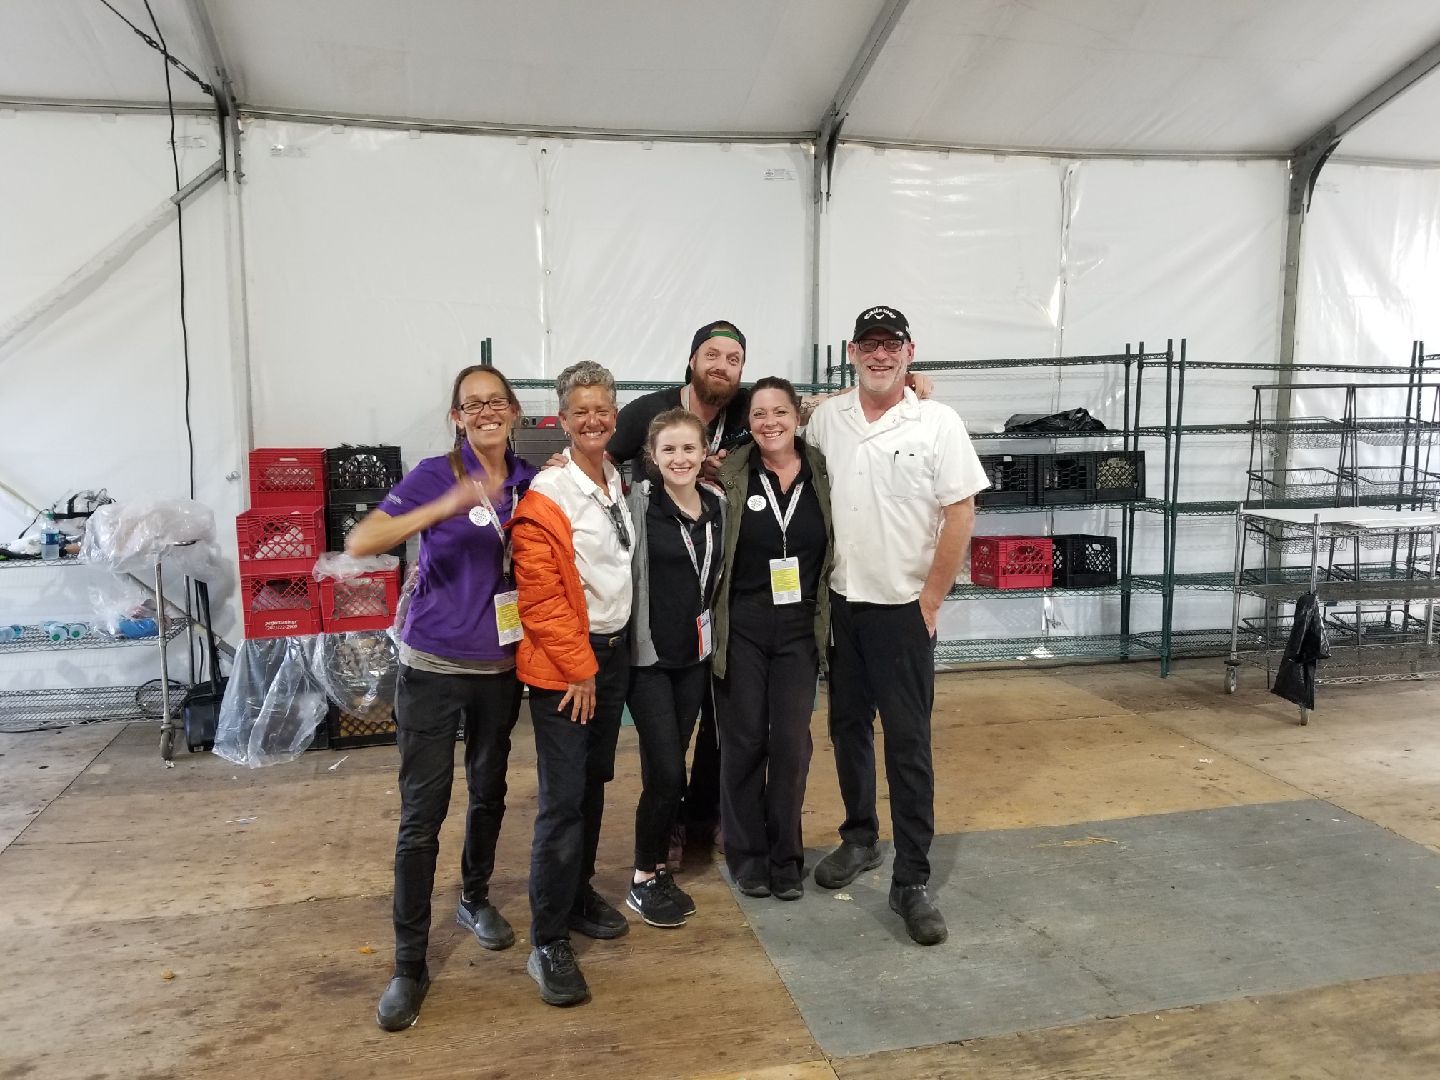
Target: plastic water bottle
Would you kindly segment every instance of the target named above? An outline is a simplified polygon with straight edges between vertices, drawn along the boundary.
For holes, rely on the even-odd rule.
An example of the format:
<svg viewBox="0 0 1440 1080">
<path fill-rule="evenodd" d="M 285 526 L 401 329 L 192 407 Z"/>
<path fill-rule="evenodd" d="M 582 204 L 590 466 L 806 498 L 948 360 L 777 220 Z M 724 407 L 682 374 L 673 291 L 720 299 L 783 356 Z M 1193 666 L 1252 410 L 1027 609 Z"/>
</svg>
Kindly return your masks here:
<svg viewBox="0 0 1440 1080">
<path fill-rule="evenodd" d="M 22 639 L 24 635 L 24 627 L 19 625 L 12 624 L 8 625 L 0 625 L 0 643 L 18 641 Z"/>
<path fill-rule="evenodd" d="M 52 511 L 46 510 L 43 516 L 41 536 L 41 553 L 43 561 L 55 561 L 61 558 L 61 533 Z"/>
<path fill-rule="evenodd" d="M 89 632 L 88 624 L 81 622 L 66 624 L 66 629 L 68 637 L 73 640 L 78 640 L 84 638 Z"/>
<path fill-rule="evenodd" d="M 69 628 L 66 624 L 51 620 L 43 623 L 41 629 L 46 639 L 53 643 L 63 642 L 70 639 Z"/>
</svg>

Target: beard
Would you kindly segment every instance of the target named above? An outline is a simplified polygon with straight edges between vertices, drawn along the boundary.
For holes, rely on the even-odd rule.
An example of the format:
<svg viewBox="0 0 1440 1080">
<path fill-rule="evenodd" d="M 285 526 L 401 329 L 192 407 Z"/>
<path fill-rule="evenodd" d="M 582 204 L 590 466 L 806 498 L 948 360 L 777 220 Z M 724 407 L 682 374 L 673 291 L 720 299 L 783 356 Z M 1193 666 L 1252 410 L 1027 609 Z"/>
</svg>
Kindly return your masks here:
<svg viewBox="0 0 1440 1080">
<path fill-rule="evenodd" d="M 698 378 L 692 378 L 691 387 L 696 397 L 707 406 L 721 408 L 727 406 L 735 396 L 738 390 L 738 383 L 731 383 L 723 379 L 715 379 L 708 376 L 702 376 Z"/>
</svg>

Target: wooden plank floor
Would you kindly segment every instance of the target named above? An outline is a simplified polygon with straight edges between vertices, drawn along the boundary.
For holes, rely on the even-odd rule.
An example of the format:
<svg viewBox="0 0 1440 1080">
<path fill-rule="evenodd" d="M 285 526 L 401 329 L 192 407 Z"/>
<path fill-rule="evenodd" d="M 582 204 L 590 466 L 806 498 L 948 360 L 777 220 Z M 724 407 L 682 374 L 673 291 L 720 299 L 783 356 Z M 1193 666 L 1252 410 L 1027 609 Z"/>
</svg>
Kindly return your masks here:
<svg viewBox="0 0 1440 1080">
<path fill-rule="evenodd" d="M 293 765 L 247 772 L 209 755 L 181 758 L 173 771 L 158 767 L 154 726 L 130 725 L 0 737 L 0 942 L 8 978 L 0 982 L 0 1077 L 544 1077 L 686 1077 L 797 1080 L 862 1077 L 1417 1077 L 1440 1076 L 1439 974 L 1396 977 L 914 1050 L 830 1060 L 822 1054 L 713 865 L 692 866 L 683 878 L 700 908 L 686 928 L 669 933 L 636 925 L 625 939 L 580 944 L 595 1001 L 571 1011 L 544 1007 L 524 971 L 525 947 L 486 954 L 453 924 L 462 784 L 443 838 L 431 950 L 435 981 L 419 1026 L 394 1036 L 377 1030 L 372 1013 L 390 966 L 389 890 L 397 809 L 394 748 L 312 753 Z M 1330 689 L 1309 728 L 1295 727 L 1293 708 L 1251 686 L 1224 697 L 1219 662 L 1192 662 L 1163 682 L 1150 664 L 943 676 L 935 716 L 938 832 L 1025 827 L 1316 797 L 1440 850 L 1440 741 L 1433 732 L 1440 688 L 1415 684 Z M 501 839 L 494 897 L 520 931 L 528 922 L 524 890 L 535 795 L 532 742 L 522 720 L 510 769 L 510 813 Z M 639 767 L 632 731 L 623 733 L 600 855 L 600 889 L 618 900 L 627 874 Z M 831 845 L 840 803 L 821 712 L 805 820 L 807 845 Z"/>
</svg>

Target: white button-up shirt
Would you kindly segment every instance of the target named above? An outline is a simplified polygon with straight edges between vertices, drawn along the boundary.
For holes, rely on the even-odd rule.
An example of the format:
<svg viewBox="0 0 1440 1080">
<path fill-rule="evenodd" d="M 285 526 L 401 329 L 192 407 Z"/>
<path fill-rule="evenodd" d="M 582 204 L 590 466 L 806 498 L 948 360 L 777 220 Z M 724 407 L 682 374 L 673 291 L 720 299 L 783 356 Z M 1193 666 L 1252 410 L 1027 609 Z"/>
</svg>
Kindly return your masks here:
<svg viewBox="0 0 1440 1080">
<path fill-rule="evenodd" d="M 571 523 L 576 565 L 586 597 L 590 630 L 594 634 L 616 634 L 629 623 L 632 605 L 631 552 L 620 543 L 607 506 L 618 506 L 630 543 L 635 543 L 635 533 L 618 472 L 608 459 L 604 465 L 607 488 L 598 487 L 573 460 L 563 467 L 542 469 L 531 482 L 531 490 L 541 492 L 561 507 Z M 572 451 L 568 448 L 563 452 L 568 459 Z"/>
<path fill-rule="evenodd" d="M 932 400 L 920 400 L 907 388 L 901 401 L 872 423 L 866 420 L 857 391 L 826 400 L 812 413 L 804 437 L 825 454 L 830 478 L 835 550 L 831 587 L 850 601 L 894 605 L 916 601 L 932 565 L 943 516 L 942 508 L 962 501 L 990 485 L 960 417 L 948 406 Z"/>
</svg>

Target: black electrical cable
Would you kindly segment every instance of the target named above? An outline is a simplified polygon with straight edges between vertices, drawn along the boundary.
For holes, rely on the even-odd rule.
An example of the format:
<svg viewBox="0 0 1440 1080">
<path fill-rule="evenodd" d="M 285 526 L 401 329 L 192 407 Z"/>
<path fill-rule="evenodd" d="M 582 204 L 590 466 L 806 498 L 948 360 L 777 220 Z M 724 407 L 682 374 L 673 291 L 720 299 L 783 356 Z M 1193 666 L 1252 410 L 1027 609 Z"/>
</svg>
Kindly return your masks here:
<svg viewBox="0 0 1440 1080">
<path fill-rule="evenodd" d="M 157 42 L 127 18 L 106 0 L 99 1 L 114 14 L 148 45 L 162 53 L 168 66 L 173 66 L 194 82 L 208 95 L 214 98 L 216 94 L 214 88 L 203 80 L 189 67 L 168 52 L 163 43 L 163 37 Z M 153 24 L 154 20 L 152 12 L 151 18 Z M 147 12 L 150 6 L 146 3 Z M 158 25 L 156 31 L 159 37 Z"/>
</svg>

